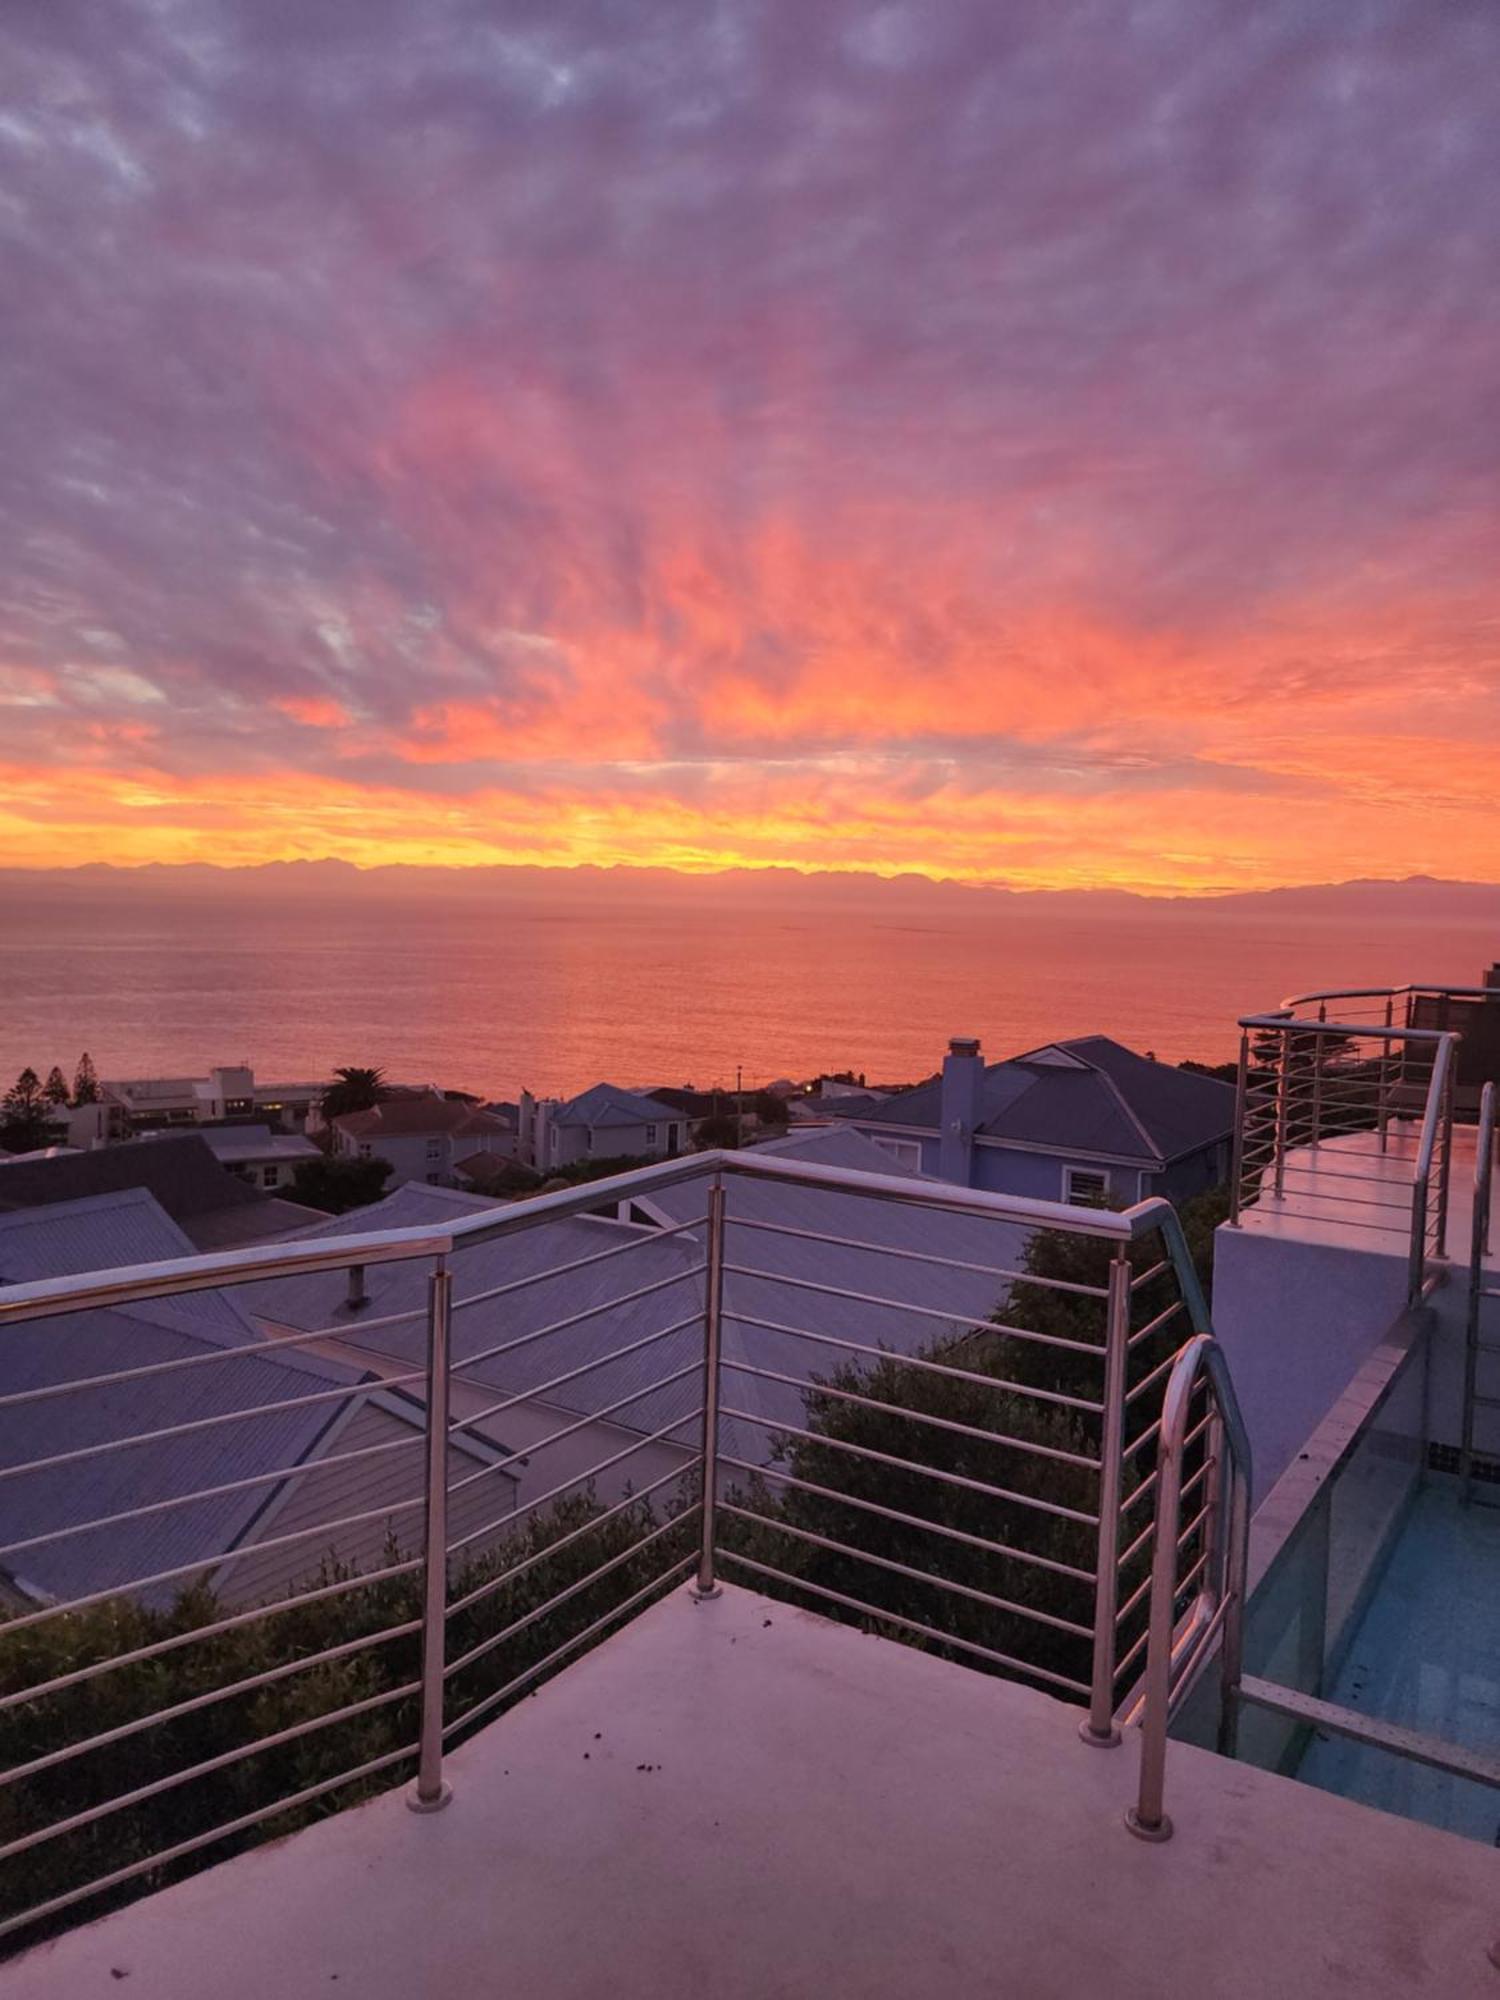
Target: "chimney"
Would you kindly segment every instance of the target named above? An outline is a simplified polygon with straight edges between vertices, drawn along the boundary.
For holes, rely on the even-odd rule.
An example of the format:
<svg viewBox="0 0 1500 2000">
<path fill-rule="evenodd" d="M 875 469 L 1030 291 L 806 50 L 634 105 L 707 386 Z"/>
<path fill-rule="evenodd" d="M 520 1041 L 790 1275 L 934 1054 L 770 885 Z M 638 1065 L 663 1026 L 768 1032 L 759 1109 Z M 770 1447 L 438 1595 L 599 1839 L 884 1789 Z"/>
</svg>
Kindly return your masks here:
<svg viewBox="0 0 1500 2000">
<path fill-rule="evenodd" d="M 1500 961 L 1495 961 L 1483 976 L 1482 984 L 1488 989 L 1500 990 Z"/>
<path fill-rule="evenodd" d="M 940 1099 L 939 1177 L 966 1186 L 971 1185 L 974 1131 L 979 1121 L 983 1062 L 978 1038 L 953 1037 L 943 1064 Z"/>
</svg>

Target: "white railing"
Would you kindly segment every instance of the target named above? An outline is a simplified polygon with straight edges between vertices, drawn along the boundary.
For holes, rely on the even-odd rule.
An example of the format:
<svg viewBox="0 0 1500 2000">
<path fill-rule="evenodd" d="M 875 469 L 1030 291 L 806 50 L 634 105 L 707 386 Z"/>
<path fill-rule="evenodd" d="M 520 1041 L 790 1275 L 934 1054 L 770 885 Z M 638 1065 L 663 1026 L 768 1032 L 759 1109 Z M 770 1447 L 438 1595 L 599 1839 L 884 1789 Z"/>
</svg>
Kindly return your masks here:
<svg viewBox="0 0 1500 2000">
<path fill-rule="evenodd" d="M 679 1581 L 712 1598 L 724 1573 L 1079 1702 L 1088 1741 L 1116 1742 L 1147 1651 L 1163 1399 L 1178 1349 L 1210 1323 L 1175 1212 L 1158 1199 L 1121 1213 L 997 1196 L 907 1177 L 868 1176 L 742 1152 L 692 1156 L 431 1228 L 358 1233 L 23 1284 L 0 1290 L 0 1499 L 42 1495 L 45 1508 L 8 1507 L 0 1567 L 13 1613 L 0 1626 L 0 1936 L 53 1922 L 83 1900 L 159 1883 L 315 1806 L 324 1811 L 409 1773 L 417 1810 L 445 1803 L 444 1749 Z M 69 1367 L 70 1317 L 248 1285 L 272 1338 L 218 1340 L 188 1354 L 117 1342 L 119 1367 Z M 556 1261 L 499 1257 L 484 1283 L 468 1282 L 475 1250 L 671 1194 L 679 1207 L 655 1230 L 598 1222 L 600 1246 Z M 313 1406 L 319 1447 L 241 1470 L 219 1444 Z M 1203 1569 L 1218 1513 L 1208 1458 L 1179 1487 L 1202 1495 L 1168 1562 L 1190 1583 Z M 406 1432 L 343 1448 L 333 1428 L 351 1413 L 406 1398 Z M 72 1588 L 27 1583 L 78 1540 L 118 1560 Z M 188 1549 L 181 1534 L 205 1509 L 262 1499 L 252 1527 Z M 313 1324 L 298 1325 L 266 1287 L 331 1277 Z M 279 1565 L 283 1594 L 238 1604 L 231 1578 L 253 1558 Z M 311 1371 L 298 1396 L 246 1385 L 257 1362 Z M 384 1532 L 388 1543 L 373 1565 L 348 1558 L 350 1543 Z M 187 1445 L 193 1470 L 162 1491 L 163 1468 Z M 1028 1255 L 1043 1231 L 1066 1252 L 1050 1264 Z M 923 1222 L 899 1232 L 879 1220 L 886 1209 Z M 402 1478 L 371 1505 L 368 1477 Z M 72 1398 L 82 1413 L 75 1432 L 55 1419 Z M 481 1504 L 519 1478 L 521 1498 Z"/>
</svg>

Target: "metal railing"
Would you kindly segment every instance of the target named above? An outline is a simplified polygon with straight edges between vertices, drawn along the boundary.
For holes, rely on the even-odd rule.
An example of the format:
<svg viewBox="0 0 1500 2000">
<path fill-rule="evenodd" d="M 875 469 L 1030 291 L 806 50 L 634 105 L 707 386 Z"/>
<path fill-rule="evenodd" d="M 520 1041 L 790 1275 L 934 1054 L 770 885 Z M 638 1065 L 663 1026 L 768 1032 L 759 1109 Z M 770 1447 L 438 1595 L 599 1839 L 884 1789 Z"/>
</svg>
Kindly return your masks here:
<svg viewBox="0 0 1500 2000">
<path fill-rule="evenodd" d="M 1461 1489 L 1465 1500 L 1473 1499 L 1476 1421 L 1479 1408 L 1500 1408 L 1500 1397 L 1482 1394 L 1479 1385 L 1481 1355 L 1500 1353 L 1500 1341 L 1485 1337 L 1483 1324 L 1485 1304 L 1500 1301 L 1500 1283 L 1485 1269 L 1490 1248 L 1497 1124 L 1497 1088 L 1491 1081 L 1483 1089 L 1476 1141 L 1469 1268 L 1467 1282 L 1465 1364 L 1461 1427 L 1460 1466 Z"/>
<path fill-rule="evenodd" d="M 157 1885 L 296 1816 L 341 1805 L 409 1775 L 416 1810 L 445 1804 L 444 1749 L 689 1575 L 707 1598 L 726 1569 L 800 1602 L 1079 1700 L 1088 1741 L 1115 1742 L 1146 1651 L 1166 1382 L 1184 1339 L 1208 1331 L 1207 1311 L 1175 1212 L 1159 1199 L 1118 1214 L 743 1153 L 695 1155 L 431 1228 L 366 1232 L 14 1285 L 0 1295 L 0 1495 L 11 1497 L 0 1574 L 12 1615 L 0 1621 L 0 1864 L 0 1937 L 52 1923 L 85 1899 Z M 267 1336 L 196 1333 L 183 1314 L 133 1308 L 246 1286 Z M 1213 1513 L 1207 1460 L 1174 1490 L 1204 1495 L 1168 1567 L 1191 1582 Z M 586 1216 L 599 1242 L 526 1264 L 509 1241 Z M 676 1205 L 661 1228 L 624 1225 L 600 1214 L 652 1196 Z M 101 1351 L 89 1314 L 123 1314 Z"/>
<path fill-rule="evenodd" d="M 1229 1220 L 1237 1227 L 1251 1207 L 1298 1220 L 1331 1223 L 1375 1247 L 1394 1236 L 1407 1247 L 1410 1296 L 1419 1295 L 1435 1264 L 1445 1256 L 1455 1103 L 1455 1031 L 1382 1022 L 1373 1025 L 1326 1018 L 1322 998 L 1315 1018 L 1280 1012 L 1242 1017 Z"/>
<path fill-rule="evenodd" d="M 1163 1406 L 1157 1480 L 1155 1555 L 1152 1568 L 1145 1676 L 1136 1713 L 1142 1738 L 1138 1798 L 1125 1817 L 1130 1830 L 1144 1840 L 1165 1841 L 1174 1830 L 1164 1807 L 1166 1749 L 1170 1722 L 1218 1642 L 1220 1682 L 1219 1753 L 1234 1756 L 1247 1577 L 1251 1473 L 1250 1448 L 1223 1349 L 1206 1333 L 1188 1342 L 1174 1362 Z M 1214 1534 L 1190 1577 L 1194 1593 L 1183 1615 L 1178 1616 L 1185 1589 L 1175 1554 L 1181 1535 L 1182 1496 L 1191 1441 L 1208 1424 L 1204 1479 L 1219 1490 L 1211 1512 Z"/>
</svg>

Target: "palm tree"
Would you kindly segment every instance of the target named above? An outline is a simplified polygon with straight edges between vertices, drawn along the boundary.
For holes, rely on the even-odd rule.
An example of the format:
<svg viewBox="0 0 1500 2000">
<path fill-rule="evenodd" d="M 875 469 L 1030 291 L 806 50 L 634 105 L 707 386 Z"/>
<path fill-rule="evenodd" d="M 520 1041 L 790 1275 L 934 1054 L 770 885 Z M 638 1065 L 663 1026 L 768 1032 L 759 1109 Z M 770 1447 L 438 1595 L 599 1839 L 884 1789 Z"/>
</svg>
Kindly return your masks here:
<svg viewBox="0 0 1500 2000">
<path fill-rule="evenodd" d="M 343 1066 L 335 1068 L 334 1079 L 325 1089 L 320 1100 L 320 1109 L 325 1120 L 375 1107 L 392 1095 L 382 1068 Z"/>
</svg>

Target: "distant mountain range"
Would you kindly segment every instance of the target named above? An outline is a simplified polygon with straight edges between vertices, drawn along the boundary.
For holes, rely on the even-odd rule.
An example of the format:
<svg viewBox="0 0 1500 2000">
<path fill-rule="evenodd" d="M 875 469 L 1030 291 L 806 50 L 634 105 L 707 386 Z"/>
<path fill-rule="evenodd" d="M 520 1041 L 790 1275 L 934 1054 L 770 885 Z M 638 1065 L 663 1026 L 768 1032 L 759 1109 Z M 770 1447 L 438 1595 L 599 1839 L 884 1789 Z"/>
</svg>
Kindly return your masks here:
<svg viewBox="0 0 1500 2000">
<path fill-rule="evenodd" d="M 357 900 L 540 898 L 555 900 L 626 891 L 650 901 L 835 903 L 888 909 L 974 898 L 1045 912 L 1102 915 L 1148 909 L 1339 918 L 1494 921 L 1500 951 L 1500 883 L 1447 880 L 1426 875 L 1204 894 L 1154 895 L 1108 888 L 1036 890 L 964 883 L 911 874 L 885 878 L 851 872 L 806 873 L 788 868 L 742 869 L 686 876 L 664 868 L 602 867 L 550 868 L 501 866 L 465 868 L 382 866 L 365 869 L 334 858 L 231 867 L 200 863 L 117 866 L 105 862 L 45 870 L 0 869 L 0 900 L 14 908 L 61 897 L 71 902 L 93 895 L 109 898 L 144 893 L 155 898 L 198 895 Z"/>
</svg>

